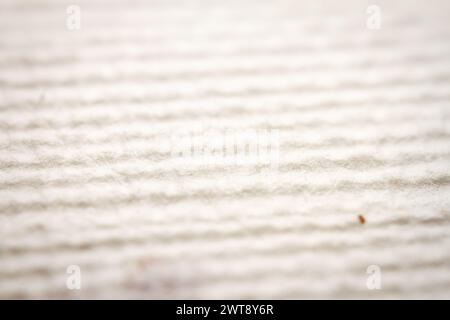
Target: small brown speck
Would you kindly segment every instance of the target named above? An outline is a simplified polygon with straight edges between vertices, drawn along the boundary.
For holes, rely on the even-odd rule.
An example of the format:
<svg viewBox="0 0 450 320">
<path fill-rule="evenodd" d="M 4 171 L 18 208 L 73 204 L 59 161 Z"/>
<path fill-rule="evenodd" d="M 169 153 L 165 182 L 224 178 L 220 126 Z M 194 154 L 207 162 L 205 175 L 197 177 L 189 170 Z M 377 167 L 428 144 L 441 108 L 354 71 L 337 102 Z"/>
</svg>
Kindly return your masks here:
<svg viewBox="0 0 450 320">
<path fill-rule="evenodd" d="M 358 217 L 360 224 L 365 224 L 366 220 L 365 220 L 364 216 L 360 215 L 358 215 Z"/>
</svg>

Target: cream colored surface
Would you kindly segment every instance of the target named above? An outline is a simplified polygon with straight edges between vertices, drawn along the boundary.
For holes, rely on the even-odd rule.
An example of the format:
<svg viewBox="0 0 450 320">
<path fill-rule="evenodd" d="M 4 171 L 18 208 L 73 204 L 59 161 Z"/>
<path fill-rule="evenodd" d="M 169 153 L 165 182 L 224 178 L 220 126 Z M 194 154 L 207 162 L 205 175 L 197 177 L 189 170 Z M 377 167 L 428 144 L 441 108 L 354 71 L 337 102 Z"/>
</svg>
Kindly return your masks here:
<svg viewBox="0 0 450 320">
<path fill-rule="evenodd" d="M 449 1 L 439 1 L 205 1 L 74 1 L 81 7 L 81 31 L 66 30 L 66 1 L 0 1 L 0 298 L 450 298 L 450 76 Z M 168 147 L 171 131 L 201 127 L 205 130 L 269 128 L 280 129 L 280 165 L 278 171 L 220 163 L 210 168 L 194 162 L 174 165 Z M 82 290 L 73 292 L 66 288 L 66 267 L 77 264 L 82 270 Z M 366 7 L 376 3 L 382 10 L 381 30 L 368 30 Z M 378 265 L 382 271 L 382 290 L 367 290 L 367 266 Z M 358 214 L 367 218 L 364 226 L 358 223 Z"/>
</svg>

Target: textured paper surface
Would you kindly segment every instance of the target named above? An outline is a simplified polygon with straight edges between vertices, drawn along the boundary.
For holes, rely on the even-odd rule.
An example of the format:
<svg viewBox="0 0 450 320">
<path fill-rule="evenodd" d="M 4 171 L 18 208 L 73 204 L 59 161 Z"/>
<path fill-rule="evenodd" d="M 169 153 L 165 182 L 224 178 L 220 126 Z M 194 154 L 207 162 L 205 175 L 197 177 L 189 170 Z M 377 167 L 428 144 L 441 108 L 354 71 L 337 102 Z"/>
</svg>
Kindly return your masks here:
<svg viewBox="0 0 450 320">
<path fill-rule="evenodd" d="M 0 298 L 450 298 L 450 170 L 450 80 L 449 1 L 376 1 L 383 14 L 379 31 L 367 27 L 369 1 L 98 1 L 74 2 L 81 10 L 81 29 L 68 31 L 66 1 L 0 1 Z M 182 129 L 211 130 L 279 129 L 279 170 L 224 163 L 208 166 L 190 160 L 174 164 L 169 147 L 172 132 Z M 73 264 L 81 268 L 82 290 L 68 290 L 66 269 Z M 367 289 L 367 268 L 373 264 L 381 269 L 381 290 Z M 366 224 L 360 224 L 358 215 L 364 216 Z"/>
</svg>

